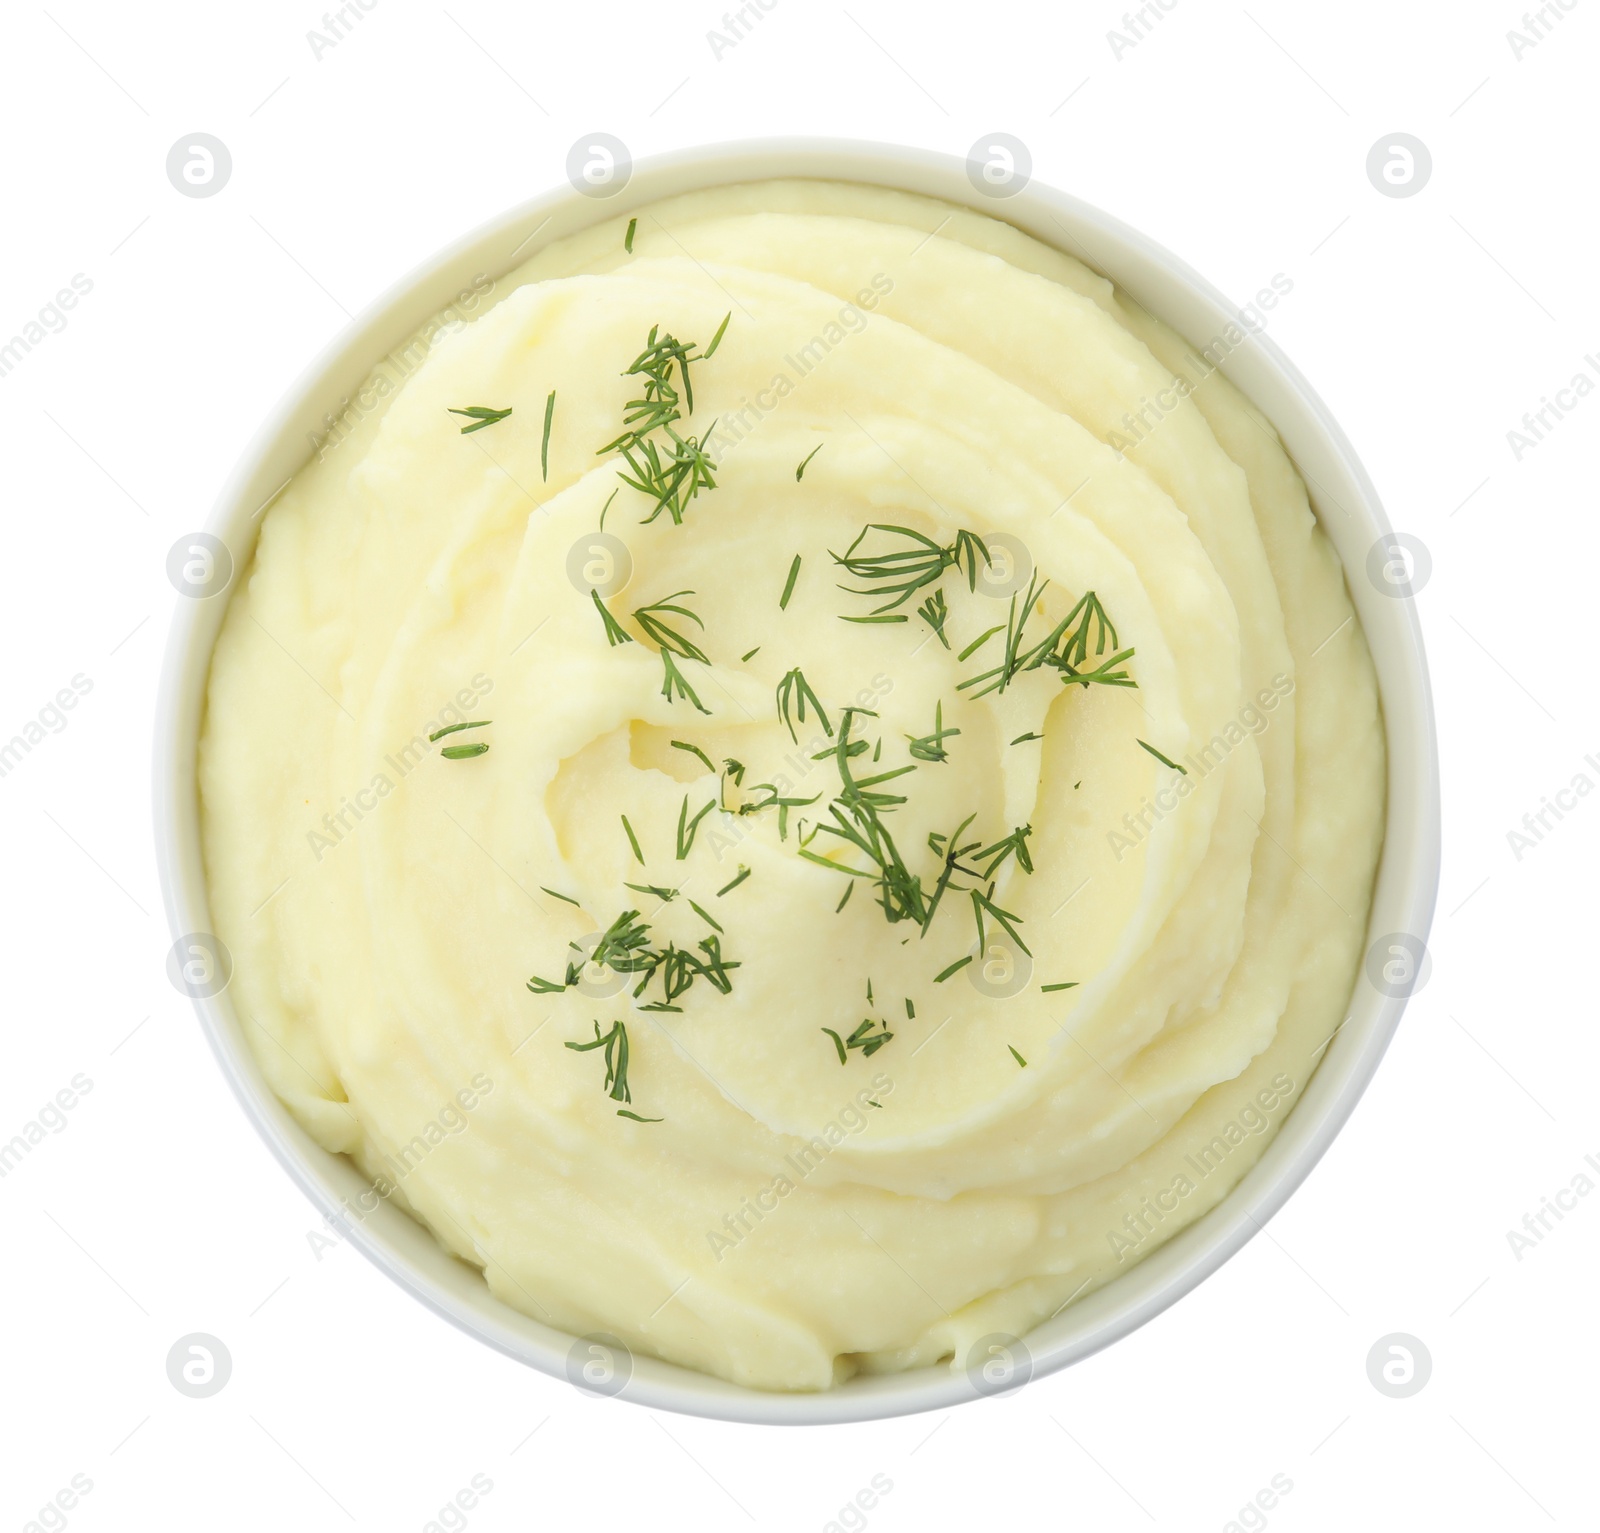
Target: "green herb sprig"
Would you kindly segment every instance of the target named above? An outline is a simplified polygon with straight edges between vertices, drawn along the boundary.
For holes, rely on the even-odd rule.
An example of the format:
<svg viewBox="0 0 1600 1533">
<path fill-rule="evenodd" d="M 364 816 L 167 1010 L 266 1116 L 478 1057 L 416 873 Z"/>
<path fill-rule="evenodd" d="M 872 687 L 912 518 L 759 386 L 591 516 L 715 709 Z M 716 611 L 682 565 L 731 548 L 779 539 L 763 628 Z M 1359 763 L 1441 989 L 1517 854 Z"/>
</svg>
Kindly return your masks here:
<svg viewBox="0 0 1600 1533">
<path fill-rule="evenodd" d="M 666 511 L 676 525 L 681 525 L 689 504 L 703 490 L 716 489 L 715 465 L 705 446 L 715 428 L 715 422 L 698 436 L 680 434 L 675 425 L 694 412 L 691 364 L 709 359 L 716 351 L 731 319 L 730 310 L 703 355 L 697 352 L 695 343 L 683 343 L 658 325 L 651 328 L 644 349 L 622 375 L 644 379 L 642 397 L 629 401 L 624 409 L 624 431 L 597 451 L 597 456 L 620 452 L 629 471 L 617 471 L 622 482 L 654 500 L 654 509 L 642 520 L 647 525 Z M 664 440 L 653 439 L 652 433 L 661 433 Z"/>
<path fill-rule="evenodd" d="M 573 943 L 561 984 L 537 975 L 527 980 L 527 988 L 535 993 L 557 993 L 578 985 L 585 967 L 592 962 L 620 975 L 641 976 L 631 993 L 635 1000 L 641 998 L 657 975 L 661 975 L 663 1000 L 652 1009 L 680 1009 L 673 1004 L 701 978 L 725 996 L 732 991 L 730 971 L 742 965 L 723 956 L 718 935 L 709 936 L 696 944 L 697 951 L 683 949 L 670 942 L 661 947 L 653 944 L 650 924 L 641 920 L 637 908 L 622 911 L 588 953 Z"/>
<path fill-rule="evenodd" d="M 895 524 L 868 524 L 843 555 L 833 554 L 834 561 L 856 579 L 870 583 L 862 587 L 841 586 L 853 594 L 888 598 L 873 614 L 885 614 L 902 605 L 918 591 L 939 581 L 949 568 L 965 569 L 970 590 L 975 590 L 979 570 L 991 563 L 987 547 L 979 535 L 966 530 L 958 531 L 954 542 L 947 547 L 911 528 Z M 871 532 L 880 532 L 905 540 L 904 545 L 881 553 L 863 554 L 857 551 Z"/>
<path fill-rule="evenodd" d="M 469 434 L 495 424 L 513 414 L 513 408 L 498 409 L 481 406 L 473 406 L 464 408 L 447 407 L 448 412 L 471 418 L 473 423 L 460 428 L 460 434 Z"/>
<path fill-rule="evenodd" d="M 657 885 L 643 885 L 624 881 L 624 887 L 642 893 L 650 895 L 660 900 L 664 903 L 669 903 L 678 897 L 679 890 Z"/>
<path fill-rule="evenodd" d="M 633 637 L 614 617 L 607 608 L 595 588 L 591 588 L 591 598 L 600 616 L 609 646 L 614 647 L 621 644 L 634 642 Z"/>
<path fill-rule="evenodd" d="M 917 609 L 917 613 L 930 625 L 944 649 L 949 650 L 950 644 L 945 632 L 945 625 L 949 616 L 949 609 L 942 589 L 938 589 Z"/>
<path fill-rule="evenodd" d="M 842 1037 L 835 1030 L 827 1028 L 819 1029 L 830 1037 L 836 1048 L 841 1066 L 848 1064 L 848 1051 L 859 1050 L 865 1058 L 869 1058 L 895 1037 L 888 1029 L 885 1022 L 866 1019 L 847 1037 Z M 881 1029 L 877 1033 L 871 1032 L 874 1027 Z"/>
<path fill-rule="evenodd" d="M 1187 776 L 1187 768 L 1172 760 L 1142 739 L 1138 739 L 1137 743 L 1154 758 L 1169 768 Z"/>
<path fill-rule="evenodd" d="M 618 1019 L 606 1034 L 601 1035 L 598 1020 L 593 1021 L 595 1036 L 593 1041 L 581 1042 L 566 1041 L 567 1049 L 584 1052 L 599 1048 L 604 1048 L 605 1073 L 604 1088 L 613 1100 L 631 1103 L 631 1093 L 628 1081 L 629 1047 L 625 1024 Z"/>
<path fill-rule="evenodd" d="M 685 618 L 704 630 L 704 622 L 691 610 L 677 601 L 679 597 L 695 595 L 694 590 L 675 591 L 666 597 L 635 610 L 632 615 L 649 638 L 661 648 L 704 664 L 709 664 L 709 658 L 696 643 L 665 621 L 659 614 L 668 613 Z"/>
<path fill-rule="evenodd" d="M 829 834 L 860 854 L 865 866 L 835 860 L 812 850 L 804 836 L 798 855 L 850 879 L 864 879 L 876 887 L 876 899 L 888 922 L 914 921 L 925 938 L 947 892 L 961 888 L 971 899 L 982 952 L 988 922 L 1004 930 L 1023 952 L 1028 950 L 1017 929 L 1022 917 L 996 904 L 994 874 L 1011 857 L 1027 873 L 1034 871 L 1028 844 L 1032 826 L 1022 826 L 987 847 L 981 839 L 964 839 L 976 816 L 969 814 L 951 834 L 929 833 L 927 849 L 941 861 L 931 892 L 907 863 L 884 817 L 906 801 L 905 795 L 882 792 L 882 785 L 916 770 L 915 763 L 857 779 L 851 763 L 868 749 L 866 740 L 851 739 L 857 713 L 872 716 L 870 709 L 846 708 L 835 745 L 814 758 L 834 757 L 842 788 L 812 835 Z M 911 741 L 914 755 L 920 746 L 923 759 L 936 760 L 948 733 L 942 725 L 942 709 L 936 704 L 935 734 Z M 970 955 L 947 967 L 935 980 L 941 983 L 970 961 Z M 975 884 L 956 884 L 956 878 L 975 880 Z"/>
<path fill-rule="evenodd" d="M 692 818 L 688 818 L 688 795 L 685 794 L 679 816 L 677 832 L 677 860 L 686 860 L 691 849 L 700 823 L 718 804 L 715 798 L 709 800 Z"/>
<path fill-rule="evenodd" d="M 935 728 L 930 734 L 920 737 L 909 737 L 909 753 L 915 760 L 932 763 L 948 762 L 949 754 L 942 741 L 961 735 L 961 730 L 954 727 L 947 729 L 942 725 L 942 700 L 936 702 Z"/>
<path fill-rule="evenodd" d="M 865 709 L 847 708 L 842 716 L 837 744 L 832 752 L 841 781 L 841 792 L 828 809 L 832 823 L 821 823 L 819 830 L 840 840 L 862 854 L 871 866 L 859 868 L 836 862 L 802 847 L 798 854 L 833 871 L 874 882 L 878 890 L 878 902 L 890 924 L 908 919 L 921 924 L 928 914 L 926 898 L 919 878 L 911 872 L 883 818 L 884 811 L 904 802 L 904 797 L 873 792 L 872 785 L 889 775 L 898 776 L 902 770 L 857 782 L 849 764 L 851 756 L 866 748 L 865 742 L 849 739 L 856 714 L 876 715 Z"/>
<path fill-rule="evenodd" d="M 470 744 L 458 744 L 442 747 L 440 753 L 442 758 L 451 760 L 470 759 L 486 754 L 490 748 L 488 743 L 479 742 Z M 444 727 L 430 734 L 429 739 L 430 743 L 462 730 L 485 727 L 493 721 L 465 721 Z"/>
<path fill-rule="evenodd" d="M 764 799 L 754 799 L 739 806 L 738 813 L 742 815 L 756 814 L 774 808 L 778 809 L 778 822 L 780 841 L 787 839 L 788 813 L 791 808 L 806 807 L 818 801 L 820 794 L 805 798 L 783 795 L 778 787 L 770 782 L 754 785 L 753 791 L 759 792 L 764 790 L 769 795 Z"/>
<path fill-rule="evenodd" d="M 1006 624 L 999 624 L 990 628 L 966 646 L 957 656 L 958 661 L 965 661 L 993 636 L 1005 630 Z"/>
<path fill-rule="evenodd" d="M 779 682 L 776 689 L 776 700 L 779 717 L 788 729 L 794 742 L 799 743 L 794 721 L 805 722 L 808 701 L 813 708 L 826 734 L 832 738 L 833 728 L 817 695 L 798 667 L 787 673 Z"/>
<path fill-rule="evenodd" d="M 1067 615 L 1040 642 L 1030 647 L 1024 645 L 1025 625 L 1037 609 L 1049 584 L 1032 577 L 1021 604 L 1013 592 L 1006 632 L 1005 649 L 1001 664 L 958 684 L 961 690 L 977 687 L 973 699 L 1004 690 L 1018 676 L 1046 666 L 1057 670 L 1063 685 L 1137 687 L 1125 665 L 1135 654 L 1134 648 L 1120 649 L 1116 630 L 1095 592 L 1086 592 Z M 1097 664 L 1086 670 L 1091 647 Z"/>
<path fill-rule="evenodd" d="M 709 658 L 692 639 L 672 626 L 661 614 L 668 613 L 685 618 L 704 629 L 704 623 L 693 611 L 679 603 L 677 598 L 696 594 L 691 590 L 680 590 L 656 602 L 634 610 L 633 616 L 648 637 L 656 643 L 663 663 L 663 681 L 662 694 L 670 704 L 677 696 L 686 699 L 702 714 L 710 714 L 676 663 L 675 655 L 709 665 Z"/>
<path fill-rule="evenodd" d="M 984 953 L 987 949 L 985 917 L 992 919 L 1010 938 L 1015 945 L 1031 957 L 1031 952 L 1013 924 L 1022 918 L 996 905 L 992 898 L 995 886 L 991 882 L 987 892 L 976 888 L 969 890 L 977 929 L 979 952 Z"/>
<path fill-rule="evenodd" d="M 1014 856 L 1024 872 L 1031 875 L 1035 871 L 1026 843 L 1032 832 L 1031 823 L 1017 828 L 1008 836 L 977 853 L 977 860 L 981 862 L 988 860 L 988 865 L 982 871 L 982 877 L 986 880 L 992 880 L 996 871 L 1009 858 Z"/>
<path fill-rule="evenodd" d="M 565 1047 L 581 1052 L 604 1048 L 605 1073 L 604 1088 L 611 1100 L 628 1103 L 632 1101 L 628 1077 L 629 1061 L 629 1046 L 626 1025 L 618 1019 L 606 1034 L 602 1035 L 597 1020 L 593 1022 L 595 1034 L 594 1040 L 585 1042 L 566 1042 Z M 617 1109 L 617 1115 L 643 1124 L 666 1121 L 661 1118 L 646 1118 L 627 1109 Z"/>
<path fill-rule="evenodd" d="M 637 861 L 641 866 L 645 864 L 645 858 L 636 835 L 626 815 L 621 815 L 620 819 L 631 848 Z"/>
<path fill-rule="evenodd" d="M 716 768 L 710 757 L 699 747 L 687 742 L 675 740 L 670 742 L 672 748 L 694 755 L 706 766 L 707 770 L 716 773 Z"/>
</svg>

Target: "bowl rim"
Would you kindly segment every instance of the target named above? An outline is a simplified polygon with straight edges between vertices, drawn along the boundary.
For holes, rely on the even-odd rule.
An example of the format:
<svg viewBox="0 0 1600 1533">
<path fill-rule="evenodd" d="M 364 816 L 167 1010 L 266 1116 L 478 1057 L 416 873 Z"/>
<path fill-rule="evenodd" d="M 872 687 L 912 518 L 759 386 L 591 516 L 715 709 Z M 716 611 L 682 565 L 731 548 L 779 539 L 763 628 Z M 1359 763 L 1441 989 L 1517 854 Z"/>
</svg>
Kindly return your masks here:
<svg viewBox="0 0 1600 1533">
<path fill-rule="evenodd" d="M 1198 347 L 1241 312 L 1180 258 L 1114 217 L 1035 179 L 1001 200 L 982 193 L 972 160 L 920 148 L 828 137 L 777 137 L 692 146 L 638 161 L 615 194 L 596 199 L 565 186 L 543 192 L 492 218 L 413 268 L 364 309 L 302 371 L 258 429 L 222 488 L 203 530 L 223 540 L 233 557 L 233 576 L 216 597 L 177 600 L 163 661 L 154 721 L 153 810 L 156 856 L 171 937 L 212 930 L 200 846 L 197 752 L 212 651 L 229 600 L 248 565 L 260 517 L 305 460 L 316 422 L 360 384 L 376 362 L 447 304 L 467 273 L 510 273 L 545 242 L 682 192 L 745 181 L 795 177 L 863 183 L 932 196 L 1006 221 L 1098 269 Z M 1377 541 L 1393 533 L 1372 482 L 1328 408 L 1269 335 L 1257 330 L 1220 365 L 1277 429 L 1307 485 L 1318 518 L 1337 550 L 1377 668 L 1388 752 L 1386 827 L 1367 933 L 1406 933 L 1425 943 L 1438 890 L 1441 836 L 1437 742 L 1426 658 L 1415 602 L 1351 578 Z M 1080 1361 L 1151 1320 L 1224 1265 L 1299 1188 L 1353 1111 L 1396 1030 L 1407 997 L 1383 994 L 1357 976 L 1349 1010 L 1299 1099 L 1258 1161 L 1217 1205 L 1126 1272 L 1029 1332 L 1027 1378 L 1036 1379 Z M 572 1362 L 583 1340 L 531 1320 L 492 1297 L 479 1270 L 446 1256 L 420 1224 L 387 1203 L 353 1219 L 349 1196 L 367 1185 L 347 1159 L 321 1149 L 291 1118 L 257 1067 L 226 990 L 193 1000 L 202 1030 L 244 1111 L 277 1159 L 326 1221 L 421 1303 L 477 1339 L 555 1378 L 579 1382 Z M 620 1397 L 654 1408 L 745 1423 L 828 1424 L 914 1414 L 984 1397 L 963 1371 L 938 1367 L 855 1379 L 831 1391 L 804 1395 L 759 1391 L 642 1355 L 631 1359 Z"/>
</svg>

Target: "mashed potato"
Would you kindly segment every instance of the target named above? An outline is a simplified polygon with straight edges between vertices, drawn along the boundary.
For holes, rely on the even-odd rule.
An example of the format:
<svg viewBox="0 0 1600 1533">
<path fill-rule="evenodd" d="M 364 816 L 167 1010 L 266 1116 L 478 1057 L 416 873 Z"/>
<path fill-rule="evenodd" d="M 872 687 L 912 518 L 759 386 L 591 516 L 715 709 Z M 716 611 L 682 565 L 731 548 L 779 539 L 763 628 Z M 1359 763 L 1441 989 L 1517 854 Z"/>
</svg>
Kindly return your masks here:
<svg viewBox="0 0 1600 1533">
<path fill-rule="evenodd" d="M 1372 667 L 1336 561 L 1274 432 L 1213 365 L 1077 261 L 979 214 L 878 188 L 791 181 L 724 188 L 659 204 L 552 245 L 387 362 L 272 509 L 214 655 L 199 769 L 215 929 L 235 955 L 234 1000 L 271 1085 L 317 1140 L 354 1161 L 516 1309 L 765 1390 L 823 1390 L 852 1375 L 963 1359 L 975 1337 L 1026 1330 L 1141 1260 L 1233 1187 L 1291 1110 L 1351 994 L 1382 833 L 1384 744 Z"/>
</svg>

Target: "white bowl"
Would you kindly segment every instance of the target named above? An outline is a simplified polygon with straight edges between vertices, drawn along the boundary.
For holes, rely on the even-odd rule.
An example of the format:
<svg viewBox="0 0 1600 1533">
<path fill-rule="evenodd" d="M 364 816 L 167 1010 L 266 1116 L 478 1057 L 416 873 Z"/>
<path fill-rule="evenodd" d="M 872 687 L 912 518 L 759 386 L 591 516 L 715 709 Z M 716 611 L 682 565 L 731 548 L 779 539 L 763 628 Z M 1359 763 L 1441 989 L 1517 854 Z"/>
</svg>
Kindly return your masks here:
<svg viewBox="0 0 1600 1533">
<path fill-rule="evenodd" d="M 1094 266 L 1198 347 L 1216 337 L 1239 313 L 1216 289 L 1167 251 L 1093 207 L 1035 182 L 1002 200 L 980 193 L 964 161 L 927 151 L 823 139 L 778 139 L 680 151 L 637 164 L 622 190 L 599 198 L 564 187 L 528 201 L 442 252 L 381 297 L 312 364 L 257 434 L 220 496 L 207 529 L 230 548 L 236 582 L 250 559 L 263 506 L 307 459 L 309 438 L 389 350 L 452 300 L 480 272 L 499 277 L 548 242 L 649 202 L 717 184 L 794 176 L 874 184 L 930 195 L 998 217 Z M 1271 340 L 1259 334 L 1230 353 L 1221 368 L 1273 422 L 1309 487 L 1314 509 L 1340 556 L 1375 662 L 1388 733 L 1387 829 L 1368 932 L 1426 938 L 1435 900 L 1440 856 L 1438 773 L 1432 704 L 1420 629 L 1411 599 L 1380 591 L 1366 574 L 1370 550 L 1390 529 L 1368 476 L 1317 394 Z M 1358 977 L 1348 1016 L 1298 1103 L 1258 1162 L 1225 1201 L 1129 1271 L 1027 1336 L 1034 1378 L 1080 1360 L 1144 1324 L 1217 1269 L 1281 1206 L 1325 1151 L 1369 1081 L 1398 1023 L 1405 1002 Z M 168 642 L 156 720 L 154 779 L 155 841 L 173 938 L 211 930 L 199 832 L 196 755 L 211 653 L 227 606 L 225 592 L 207 599 L 180 600 Z M 691 1414 L 749 1422 L 826 1424 L 945 1408 L 977 1396 L 966 1374 L 943 1367 L 857 1379 L 827 1394 L 767 1394 L 643 1356 L 636 1358 L 622 1398 Z M 478 1271 L 452 1258 L 411 1218 L 384 1201 L 363 1220 L 342 1219 L 354 1244 L 407 1290 L 468 1333 L 553 1376 L 566 1379 L 575 1338 L 529 1319 L 492 1296 Z M 225 991 L 196 1003 L 203 1029 L 244 1109 L 280 1161 L 322 1213 L 338 1217 L 368 1186 L 350 1162 L 321 1148 L 294 1122 L 262 1077 Z"/>
</svg>

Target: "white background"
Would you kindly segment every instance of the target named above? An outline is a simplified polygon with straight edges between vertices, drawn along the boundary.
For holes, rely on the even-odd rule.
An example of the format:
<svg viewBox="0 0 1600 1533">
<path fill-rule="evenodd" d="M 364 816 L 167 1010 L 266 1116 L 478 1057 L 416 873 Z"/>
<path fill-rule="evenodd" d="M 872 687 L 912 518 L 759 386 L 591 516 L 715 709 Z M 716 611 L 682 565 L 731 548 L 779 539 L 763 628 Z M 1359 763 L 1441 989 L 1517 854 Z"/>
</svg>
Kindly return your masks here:
<svg viewBox="0 0 1600 1533">
<path fill-rule="evenodd" d="M 93 690 L 0 784 L 7 950 L 0 1139 L 10 1138 L 80 1072 L 93 1087 L 0 1186 L 5 1284 L 0 1441 L 0 1528 L 20 1528 L 77 1473 L 93 1483 L 67 1521 L 77 1529 L 420 1529 L 477 1473 L 493 1481 L 468 1526 L 819 1529 L 879 1473 L 894 1485 L 868 1519 L 876 1530 L 995 1526 L 1220 1530 L 1277 1474 L 1294 1487 L 1264 1518 L 1273 1529 L 1594 1527 L 1597 1195 L 1517 1259 L 1506 1234 L 1597 1156 L 1593 879 L 1600 799 L 1590 797 L 1519 861 L 1506 835 L 1600 753 L 1595 663 L 1594 396 L 1518 461 L 1506 434 L 1600 350 L 1595 284 L 1593 63 L 1600 5 L 1578 0 L 1550 38 L 1514 54 L 1521 1 L 1322 6 L 1182 0 L 1119 58 L 1120 3 L 936 11 L 908 0 L 779 1 L 738 45 L 713 55 L 714 4 L 543 7 L 378 0 L 352 34 L 315 58 L 313 5 L 54 4 L 8 15 L 0 343 L 81 272 L 93 291 L 0 382 L 5 538 L 0 568 L 0 739 L 9 738 L 80 672 Z M 1008 1398 L 876 1425 L 782 1431 L 687 1420 L 584 1397 L 455 1333 L 346 1248 L 313 1252 L 314 1214 L 250 1130 L 168 979 L 147 812 L 153 680 L 175 597 L 163 570 L 168 547 L 200 524 L 239 450 L 296 373 L 364 305 L 439 245 L 560 178 L 570 144 L 597 129 L 645 153 L 737 136 L 823 131 L 966 152 L 979 135 L 1003 129 L 1031 146 L 1035 175 L 1108 209 L 1177 251 L 1241 301 L 1281 271 L 1295 284 L 1270 326 L 1349 430 L 1398 526 L 1426 542 L 1434 571 L 1419 599 L 1440 707 L 1447 846 L 1432 975 L 1348 1129 L 1268 1232 L 1176 1308 L 1105 1354 Z M 205 201 L 178 196 L 163 170 L 170 145 L 201 130 L 230 146 L 232 182 Z M 1415 198 L 1379 196 L 1363 168 L 1374 140 L 1401 130 L 1430 146 L 1434 175 Z M 167 1382 L 167 1349 L 197 1330 L 225 1340 L 234 1373 L 214 1398 L 186 1399 Z M 1396 1330 L 1421 1338 L 1434 1359 L 1427 1388 L 1395 1401 L 1367 1381 L 1368 1348 Z"/>
</svg>

